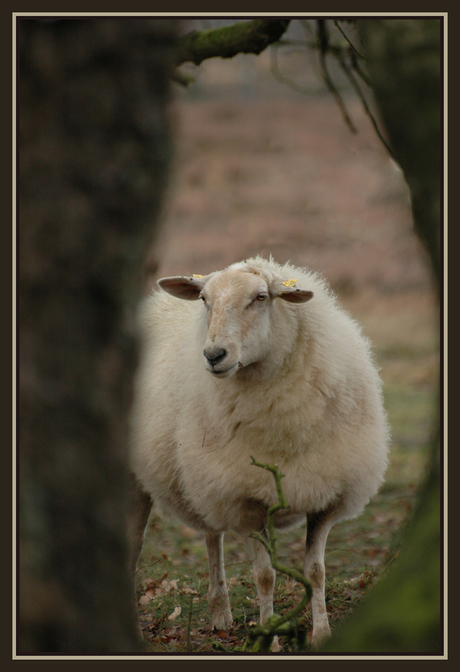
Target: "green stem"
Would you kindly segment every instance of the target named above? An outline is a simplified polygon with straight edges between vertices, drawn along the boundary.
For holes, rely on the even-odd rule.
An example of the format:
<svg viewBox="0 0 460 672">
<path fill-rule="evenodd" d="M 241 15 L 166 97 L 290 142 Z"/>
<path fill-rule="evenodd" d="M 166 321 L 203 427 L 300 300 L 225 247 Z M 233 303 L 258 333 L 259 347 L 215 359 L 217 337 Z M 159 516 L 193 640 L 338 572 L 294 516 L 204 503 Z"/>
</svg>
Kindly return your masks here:
<svg viewBox="0 0 460 672">
<path fill-rule="evenodd" d="M 193 594 L 190 594 L 189 609 L 187 625 L 187 652 L 190 652 L 191 648 L 191 622 L 192 618 L 193 602 Z"/>
<path fill-rule="evenodd" d="M 310 601 L 312 596 L 312 588 L 310 582 L 299 572 L 295 569 L 287 567 L 278 562 L 276 552 L 276 540 L 274 518 L 275 513 L 280 510 L 289 508 L 282 489 L 281 479 L 285 476 L 278 471 L 278 466 L 266 465 L 258 462 L 251 456 L 252 464 L 271 472 L 275 480 L 278 502 L 268 509 L 266 529 L 268 540 L 259 533 L 252 533 L 251 536 L 263 544 L 270 556 L 271 563 L 276 572 L 285 574 L 303 585 L 305 592 L 301 601 L 284 616 L 273 616 L 261 626 L 255 626 L 250 632 L 243 648 L 244 651 L 251 643 L 253 646 L 252 651 L 262 651 L 269 650 L 274 635 L 286 635 L 292 638 L 296 633 L 296 627 L 291 625 L 286 628 L 286 624 L 293 620 L 297 615 L 301 613 Z"/>
</svg>

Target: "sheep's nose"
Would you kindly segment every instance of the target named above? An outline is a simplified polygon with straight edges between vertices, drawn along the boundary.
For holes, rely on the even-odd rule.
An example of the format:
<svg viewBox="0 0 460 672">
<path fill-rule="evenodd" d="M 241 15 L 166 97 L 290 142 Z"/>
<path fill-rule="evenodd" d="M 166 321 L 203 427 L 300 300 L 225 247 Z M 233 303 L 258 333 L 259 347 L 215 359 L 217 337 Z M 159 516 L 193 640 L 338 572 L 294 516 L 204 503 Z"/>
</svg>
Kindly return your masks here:
<svg viewBox="0 0 460 672">
<path fill-rule="evenodd" d="M 208 349 L 204 349 L 203 353 L 207 360 L 210 365 L 214 367 L 217 364 L 226 356 L 227 352 L 224 348 L 215 351 Z"/>
</svg>

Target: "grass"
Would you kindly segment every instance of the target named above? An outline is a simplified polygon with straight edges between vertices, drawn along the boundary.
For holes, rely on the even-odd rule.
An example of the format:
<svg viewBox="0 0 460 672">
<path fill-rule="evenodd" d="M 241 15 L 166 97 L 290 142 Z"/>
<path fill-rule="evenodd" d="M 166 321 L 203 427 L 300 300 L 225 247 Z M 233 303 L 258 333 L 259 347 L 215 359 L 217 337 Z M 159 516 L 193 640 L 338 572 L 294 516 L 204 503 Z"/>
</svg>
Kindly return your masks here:
<svg viewBox="0 0 460 672">
<path fill-rule="evenodd" d="M 227 533 L 225 549 L 227 579 L 235 625 L 230 632 L 210 631 L 207 601 L 209 578 L 204 537 L 173 520 L 161 520 L 154 512 L 141 558 L 138 581 L 141 623 L 148 651 L 160 653 L 198 653 L 241 650 L 247 634 L 247 626 L 258 622 L 258 604 L 252 576 L 252 567 L 243 542 L 236 534 Z M 393 436 L 389 467 L 384 486 L 359 518 L 336 525 L 330 533 L 326 553 L 327 581 L 326 585 L 327 603 L 332 628 L 356 606 L 375 581 L 383 574 L 398 552 L 404 536 L 404 525 L 416 501 L 417 488 L 423 477 L 428 460 L 426 440 L 430 433 L 434 390 L 432 385 L 417 386 L 390 381 L 384 387 L 385 401 Z M 305 526 L 279 536 L 278 555 L 280 562 L 301 571 L 305 540 Z M 280 615 L 292 608 L 300 598 L 303 588 L 287 577 L 278 576 L 275 591 L 275 612 Z M 303 617 L 304 627 L 311 628 L 310 608 L 306 607 Z"/>
</svg>

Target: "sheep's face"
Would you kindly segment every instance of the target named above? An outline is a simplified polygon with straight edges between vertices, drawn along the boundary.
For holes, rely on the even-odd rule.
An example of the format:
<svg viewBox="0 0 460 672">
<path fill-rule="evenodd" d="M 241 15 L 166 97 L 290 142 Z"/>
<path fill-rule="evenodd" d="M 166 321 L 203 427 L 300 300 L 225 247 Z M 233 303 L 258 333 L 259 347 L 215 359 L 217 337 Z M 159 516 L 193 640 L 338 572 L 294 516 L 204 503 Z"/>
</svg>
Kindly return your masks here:
<svg viewBox="0 0 460 672">
<path fill-rule="evenodd" d="M 223 378 L 232 376 L 242 369 L 265 359 L 271 348 L 272 323 L 275 300 L 282 299 L 295 303 L 301 303 L 309 300 L 313 296 L 312 292 L 291 286 L 280 278 L 261 270 L 237 264 L 223 271 L 204 276 L 165 278 L 158 281 L 159 286 L 178 298 L 202 301 L 207 320 L 208 330 L 203 352 L 206 369 L 214 376 Z"/>
</svg>

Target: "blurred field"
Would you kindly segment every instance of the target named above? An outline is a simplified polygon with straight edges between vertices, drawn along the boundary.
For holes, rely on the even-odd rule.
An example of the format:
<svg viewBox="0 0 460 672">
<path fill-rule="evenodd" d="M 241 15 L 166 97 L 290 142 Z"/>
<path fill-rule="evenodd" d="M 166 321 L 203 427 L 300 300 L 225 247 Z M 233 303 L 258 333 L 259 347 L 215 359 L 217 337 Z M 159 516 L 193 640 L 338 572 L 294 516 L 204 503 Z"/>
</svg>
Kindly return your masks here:
<svg viewBox="0 0 460 672">
<path fill-rule="evenodd" d="M 257 57 L 241 57 L 228 62 L 215 60 L 201 66 L 197 83 L 187 90 L 177 89 L 173 110 L 177 137 L 175 168 L 164 215 L 163 230 L 147 259 L 146 290 L 156 278 L 168 275 L 196 273 L 205 274 L 257 253 L 321 271 L 372 340 L 384 383 L 385 400 L 393 434 L 390 466 L 384 487 L 360 518 L 337 525 L 330 534 L 326 558 L 329 606 L 332 626 L 356 604 L 392 561 L 404 536 L 404 523 L 415 502 L 416 491 L 425 471 L 439 365 L 439 323 L 425 256 L 413 231 L 408 191 L 399 170 L 386 153 L 363 110 L 349 90 L 342 94 L 359 133 L 353 135 L 345 125 L 334 100 L 324 91 L 316 95 L 303 95 L 274 80 L 269 73 L 268 53 Z M 211 633 L 207 621 L 206 596 L 208 577 L 203 538 L 174 521 L 162 521 L 154 514 L 141 561 L 139 597 L 146 638 L 152 651 L 235 651 L 243 642 L 246 625 L 258 618 L 252 572 L 243 544 L 232 534 L 227 537 L 226 560 L 236 628 L 230 633 Z M 279 547 L 281 561 L 301 569 L 305 528 L 281 536 Z M 295 77 L 302 77 L 308 85 L 319 87 L 305 56 L 289 56 L 279 62 Z M 299 588 L 278 577 L 275 610 L 280 613 L 299 597 Z M 167 619 L 179 606 L 182 612 L 173 620 Z"/>
</svg>

